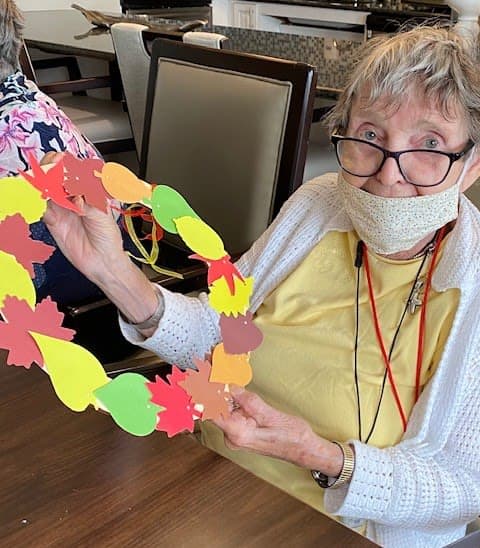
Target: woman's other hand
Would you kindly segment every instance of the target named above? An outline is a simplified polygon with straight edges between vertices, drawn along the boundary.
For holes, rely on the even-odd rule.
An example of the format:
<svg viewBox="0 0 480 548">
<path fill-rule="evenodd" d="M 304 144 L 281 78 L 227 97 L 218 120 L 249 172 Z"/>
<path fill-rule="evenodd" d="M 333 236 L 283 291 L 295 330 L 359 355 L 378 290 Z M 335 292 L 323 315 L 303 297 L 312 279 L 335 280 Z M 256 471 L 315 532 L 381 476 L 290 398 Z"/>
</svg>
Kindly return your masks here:
<svg viewBox="0 0 480 548">
<path fill-rule="evenodd" d="M 242 449 L 281 459 L 305 468 L 319 470 L 325 474 L 334 477 L 340 474 L 343 462 L 343 454 L 338 446 L 316 435 L 306 421 L 300 418 L 280 412 L 263 401 L 258 395 L 243 389 L 232 387 L 232 393 L 234 408 L 227 418 L 221 417 L 213 422 L 223 430 L 226 446 L 233 450 Z"/>
</svg>

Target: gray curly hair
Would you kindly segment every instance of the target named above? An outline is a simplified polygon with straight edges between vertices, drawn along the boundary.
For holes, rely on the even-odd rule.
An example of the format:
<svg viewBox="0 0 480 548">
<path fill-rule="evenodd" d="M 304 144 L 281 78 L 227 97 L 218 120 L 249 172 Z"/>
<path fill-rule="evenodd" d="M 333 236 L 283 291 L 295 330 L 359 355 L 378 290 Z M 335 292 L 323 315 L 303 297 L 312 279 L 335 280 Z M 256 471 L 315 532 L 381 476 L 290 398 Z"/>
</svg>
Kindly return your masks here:
<svg viewBox="0 0 480 548">
<path fill-rule="evenodd" d="M 13 0 L 0 0 L 0 82 L 3 82 L 6 78 L 17 70 L 19 65 L 19 55 L 22 44 L 22 40 L 23 18 L 21 12 L 17 7 Z"/>
<path fill-rule="evenodd" d="M 379 99 L 388 107 L 398 108 L 412 89 L 417 93 L 423 93 L 426 99 L 437 105 L 444 117 L 448 120 L 458 108 L 465 117 L 470 139 L 476 143 L 480 143 L 480 60 L 479 41 L 476 37 L 457 33 L 453 27 L 444 26 L 421 26 L 387 37 L 378 37 L 367 42 L 348 84 L 335 106 L 325 118 L 331 132 L 344 132 L 348 126 L 353 100 L 361 94 L 369 106 Z"/>
</svg>

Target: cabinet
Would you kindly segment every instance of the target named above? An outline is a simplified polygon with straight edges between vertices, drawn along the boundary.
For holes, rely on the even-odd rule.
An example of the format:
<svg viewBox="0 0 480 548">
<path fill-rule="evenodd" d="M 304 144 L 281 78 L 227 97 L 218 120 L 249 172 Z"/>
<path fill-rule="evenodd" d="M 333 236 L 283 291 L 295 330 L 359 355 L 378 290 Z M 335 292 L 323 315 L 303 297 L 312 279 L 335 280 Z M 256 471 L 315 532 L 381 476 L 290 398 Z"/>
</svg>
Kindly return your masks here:
<svg viewBox="0 0 480 548">
<path fill-rule="evenodd" d="M 250 2 L 246 2 L 232 1 L 233 19 L 233 26 L 235 27 L 253 29 L 257 27 L 256 21 L 257 7 L 255 3 Z"/>
</svg>

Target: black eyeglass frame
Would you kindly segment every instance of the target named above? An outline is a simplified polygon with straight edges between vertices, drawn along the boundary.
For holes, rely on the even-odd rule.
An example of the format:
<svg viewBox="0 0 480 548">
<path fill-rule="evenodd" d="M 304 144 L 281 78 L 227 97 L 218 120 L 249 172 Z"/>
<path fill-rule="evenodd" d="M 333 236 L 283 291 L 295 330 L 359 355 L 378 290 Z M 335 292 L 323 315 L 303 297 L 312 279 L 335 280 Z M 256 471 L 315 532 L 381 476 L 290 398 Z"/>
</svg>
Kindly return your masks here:
<svg viewBox="0 0 480 548">
<path fill-rule="evenodd" d="M 450 171 L 453 163 L 465 156 L 474 146 L 474 142 L 470 139 L 465 147 L 461 152 L 455 153 L 451 153 L 442 151 L 425 149 L 409 149 L 393 152 L 380 146 L 365 140 L 337 135 L 331 135 L 331 141 L 335 148 L 336 157 L 339 164 L 343 170 L 352 175 L 358 177 L 370 177 L 375 175 L 380 172 L 384 164 L 389 157 L 395 159 L 400 172 L 405 180 L 410 184 L 420 187 L 430 187 L 437 186 L 444 182 Z M 425 185 L 414 183 L 408 180 L 402 169 L 398 158 L 403 154 L 409 152 L 428 152 L 448 157 L 450 162 L 447 170 L 444 176 L 439 182 L 429 185 Z M 340 159 L 338 149 L 338 143 L 342 141 L 353 141 L 368 145 L 379 150 L 383 153 L 383 158 L 377 170 L 368 175 L 358 175 L 344 168 Z"/>
</svg>

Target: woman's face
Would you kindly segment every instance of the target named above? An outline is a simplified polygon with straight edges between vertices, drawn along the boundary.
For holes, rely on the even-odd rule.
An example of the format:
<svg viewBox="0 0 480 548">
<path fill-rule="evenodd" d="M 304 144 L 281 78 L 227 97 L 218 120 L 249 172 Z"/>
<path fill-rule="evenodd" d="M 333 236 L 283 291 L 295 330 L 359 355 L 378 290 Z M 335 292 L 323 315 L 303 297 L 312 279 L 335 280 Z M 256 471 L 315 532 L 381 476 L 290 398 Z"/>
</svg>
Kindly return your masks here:
<svg viewBox="0 0 480 548">
<path fill-rule="evenodd" d="M 436 109 L 434 104 L 426 101 L 422 96 L 414 97 L 410 94 L 398 109 L 389 108 L 380 100 L 370 105 L 361 97 L 356 98 L 352 106 L 349 124 L 347 129 L 346 136 L 365 140 L 393 152 L 408 149 L 423 149 L 447 152 L 461 152 L 468 143 L 467 129 L 464 117 L 455 112 L 447 119 Z M 455 184 L 461 174 L 464 163 L 463 158 L 453 163 L 445 180 L 440 185 L 429 187 L 416 187 L 405 180 L 394 158 L 388 158 L 379 172 L 375 175 L 368 177 L 357 177 L 344 172 L 345 179 L 351 184 L 373 194 L 385 197 L 409 197 L 437 193 Z M 466 190 L 480 174 L 480 158 L 476 153 L 476 160 L 472 162 L 464 177 L 461 190 Z M 362 158 L 352 160 L 361 162 Z"/>
</svg>

